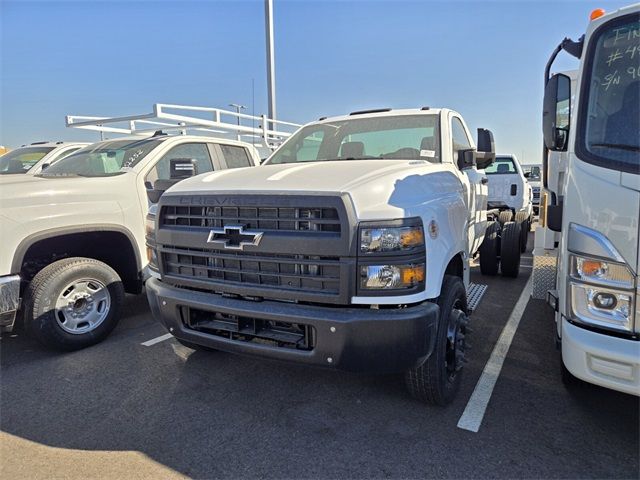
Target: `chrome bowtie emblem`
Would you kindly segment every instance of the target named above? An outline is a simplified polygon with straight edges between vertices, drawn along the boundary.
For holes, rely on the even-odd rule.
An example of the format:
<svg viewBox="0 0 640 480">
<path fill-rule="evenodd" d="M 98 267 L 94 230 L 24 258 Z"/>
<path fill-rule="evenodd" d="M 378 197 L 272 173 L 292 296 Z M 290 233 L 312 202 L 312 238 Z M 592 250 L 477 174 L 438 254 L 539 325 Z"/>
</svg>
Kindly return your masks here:
<svg viewBox="0 0 640 480">
<path fill-rule="evenodd" d="M 245 246 L 254 245 L 252 246 L 257 246 L 261 240 L 264 232 L 258 232 L 250 230 L 245 230 L 244 225 L 225 225 L 224 227 L 211 229 L 206 243 L 221 245 L 224 249 L 243 250 Z"/>
</svg>

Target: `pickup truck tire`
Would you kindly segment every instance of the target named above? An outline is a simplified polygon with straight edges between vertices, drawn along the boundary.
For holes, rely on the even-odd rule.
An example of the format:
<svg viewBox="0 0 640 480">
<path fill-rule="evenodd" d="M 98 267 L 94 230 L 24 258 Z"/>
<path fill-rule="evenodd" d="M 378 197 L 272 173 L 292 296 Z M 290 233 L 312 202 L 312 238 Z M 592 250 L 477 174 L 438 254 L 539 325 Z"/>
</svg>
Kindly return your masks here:
<svg viewBox="0 0 640 480">
<path fill-rule="evenodd" d="M 439 405 L 446 405 L 453 400 L 459 388 L 460 384 L 465 351 L 465 340 L 466 326 L 468 322 L 466 292 L 462 279 L 456 276 L 445 275 L 440 295 L 436 303 L 441 307 L 436 336 L 436 342 L 432 353 L 423 364 L 408 371 L 405 375 L 405 383 L 409 392 L 414 398 L 427 403 Z"/>
<path fill-rule="evenodd" d="M 498 219 L 498 220 L 502 226 L 503 225 L 508 222 L 512 221 L 513 217 L 513 212 L 510 210 L 503 210 L 499 212 Z"/>
<path fill-rule="evenodd" d="M 531 220 L 525 212 L 518 212 L 515 216 L 515 222 L 519 224 L 521 229 L 521 253 L 525 253 L 526 251 L 528 239 L 528 234 L 530 230 L 531 226 Z"/>
<path fill-rule="evenodd" d="M 501 271 L 503 276 L 516 278 L 519 274 L 519 270 L 521 254 L 521 232 L 520 225 L 515 222 L 508 222 L 503 225 L 501 239 L 501 246 L 500 257 Z"/>
<path fill-rule="evenodd" d="M 498 222 L 493 221 L 489 221 L 486 230 L 484 239 L 479 249 L 480 259 L 480 270 L 483 275 L 494 276 L 498 274 L 499 268 L 499 252 L 500 240 L 499 236 L 500 230 L 500 226 Z"/>
<path fill-rule="evenodd" d="M 28 286 L 26 294 L 25 323 L 26 330 L 42 344 L 53 349 L 68 351 L 77 350 L 98 343 L 108 336 L 118 323 L 121 309 L 125 297 L 122 281 L 116 272 L 105 263 L 89 258 L 73 257 L 54 262 L 37 273 Z"/>
</svg>

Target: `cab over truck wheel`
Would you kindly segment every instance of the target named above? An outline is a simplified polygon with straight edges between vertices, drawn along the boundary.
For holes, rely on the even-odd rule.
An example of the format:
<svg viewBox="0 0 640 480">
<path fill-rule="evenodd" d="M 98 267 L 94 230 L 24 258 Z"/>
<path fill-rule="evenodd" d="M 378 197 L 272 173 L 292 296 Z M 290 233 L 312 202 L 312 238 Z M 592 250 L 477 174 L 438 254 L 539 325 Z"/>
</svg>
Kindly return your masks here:
<svg viewBox="0 0 640 480">
<path fill-rule="evenodd" d="M 515 217 L 515 222 L 519 224 L 521 229 L 521 253 L 525 253 L 527 248 L 528 236 L 530 230 L 531 224 L 531 219 L 527 216 L 525 212 L 518 212 Z"/>
<path fill-rule="evenodd" d="M 520 225 L 514 222 L 506 222 L 502 228 L 501 243 L 501 257 L 500 261 L 502 274 L 503 276 L 517 278 L 519 271 L 521 252 L 521 234 Z"/>
<path fill-rule="evenodd" d="M 510 210 L 504 210 L 499 212 L 498 219 L 498 220 L 502 226 L 503 225 L 508 222 L 512 221 L 513 217 L 513 212 Z"/>
<path fill-rule="evenodd" d="M 445 275 L 440 296 L 437 301 L 440 308 L 440 315 L 437 330 L 434 350 L 427 360 L 420 366 L 409 370 L 405 375 L 405 383 L 411 395 L 415 398 L 430 404 L 445 405 L 451 402 L 457 393 L 460 384 L 465 351 L 465 340 L 466 326 L 468 322 L 466 292 L 463 282 L 458 276 Z"/>
<path fill-rule="evenodd" d="M 25 324 L 27 331 L 45 346 L 56 349 L 70 351 L 80 349 L 100 342 L 112 331 L 118 322 L 121 308 L 124 300 L 124 290 L 122 282 L 117 273 L 105 263 L 90 258 L 74 257 L 57 261 L 49 265 L 36 274 L 29 285 L 26 293 Z"/>
<path fill-rule="evenodd" d="M 484 240 L 479 249 L 480 259 L 480 270 L 483 275 L 494 276 L 498 274 L 499 266 L 499 248 L 500 238 L 499 240 L 500 227 L 499 223 L 494 221 L 489 221 L 485 234 Z"/>
</svg>

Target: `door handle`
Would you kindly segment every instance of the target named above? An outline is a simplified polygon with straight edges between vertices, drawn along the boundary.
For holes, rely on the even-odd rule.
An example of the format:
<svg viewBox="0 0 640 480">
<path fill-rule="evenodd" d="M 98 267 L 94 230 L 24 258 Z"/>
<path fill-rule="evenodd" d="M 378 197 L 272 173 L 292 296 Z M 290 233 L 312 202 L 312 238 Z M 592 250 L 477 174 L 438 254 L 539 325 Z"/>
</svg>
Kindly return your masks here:
<svg viewBox="0 0 640 480">
<path fill-rule="evenodd" d="M 481 182 L 484 186 L 485 185 L 488 183 L 488 179 L 487 177 L 483 177 L 481 180 Z"/>
</svg>

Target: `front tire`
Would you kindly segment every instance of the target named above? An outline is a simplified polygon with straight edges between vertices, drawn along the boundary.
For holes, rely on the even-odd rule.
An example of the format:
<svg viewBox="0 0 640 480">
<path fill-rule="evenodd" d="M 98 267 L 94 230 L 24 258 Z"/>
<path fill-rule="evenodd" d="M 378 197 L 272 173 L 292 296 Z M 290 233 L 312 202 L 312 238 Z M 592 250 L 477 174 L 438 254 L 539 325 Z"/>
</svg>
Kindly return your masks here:
<svg viewBox="0 0 640 480">
<path fill-rule="evenodd" d="M 79 257 L 73 257 L 54 262 L 37 273 L 30 283 L 26 293 L 25 324 L 27 331 L 41 343 L 50 348 L 67 351 L 77 350 L 98 343 L 108 336 L 118 323 L 121 309 L 124 299 L 124 290 L 122 282 L 117 273 L 106 264 L 94 259 Z"/>
<path fill-rule="evenodd" d="M 437 301 L 440 308 L 434 351 L 423 364 L 410 370 L 405 373 L 405 383 L 410 394 L 415 398 L 424 402 L 443 406 L 449 404 L 454 398 L 460 386 L 465 350 L 465 340 L 466 326 L 468 322 L 466 291 L 462 280 L 457 276 L 445 275 L 440 296 Z"/>
</svg>

